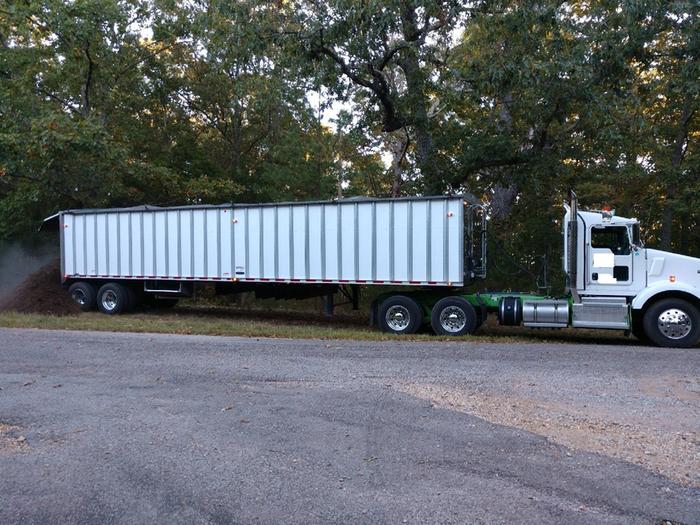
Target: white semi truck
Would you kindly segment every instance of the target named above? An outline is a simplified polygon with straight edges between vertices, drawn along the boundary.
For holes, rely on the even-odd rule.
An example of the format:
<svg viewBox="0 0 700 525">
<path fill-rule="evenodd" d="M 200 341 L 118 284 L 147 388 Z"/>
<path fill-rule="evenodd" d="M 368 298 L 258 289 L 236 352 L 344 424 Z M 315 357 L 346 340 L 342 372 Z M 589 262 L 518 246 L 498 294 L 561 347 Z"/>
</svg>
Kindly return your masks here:
<svg viewBox="0 0 700 525">
<path fill-rule="evenodd" d="M 336 201 L 204 206 L 119 208 L 63 211 L 44 220 L 44 227 L 57 227 L 61 234 L 61 270 L 64 285 L 84 311 L 96 308 L 107 314 L 123 313 L 148 300 L 170 306 L 180 297 L 193 295 L 199 287 L 213 284 L 218 293 L 254 292 L 260 297 L 297 298 L 325 296 L 331 313 L 333 292 L 343 291 L 357 308 L 359 286 L 381 286 L 386 289 L 371 305 L 370 319 L 384 331 L 400 334 L 414 333 L 427 323 L 438 335 L 471 335 L 493 313 L 501 324 L 546 328 L 575 327 L 622 330 L 659 346 L 692 347 L 700 341 L 700 259 L 646 248 L 641 244 L 639 222 L 604 211 L 579 211 L 575 193 L 565 205 L 563 260 L 568 292 L 562 299 L 528 293 L 496 292 L 469 292 L 468 287 L 486 276 L 487 257 L 485 208 L 458 195 L 396 199 L 347 199 Z"/>
</svg>

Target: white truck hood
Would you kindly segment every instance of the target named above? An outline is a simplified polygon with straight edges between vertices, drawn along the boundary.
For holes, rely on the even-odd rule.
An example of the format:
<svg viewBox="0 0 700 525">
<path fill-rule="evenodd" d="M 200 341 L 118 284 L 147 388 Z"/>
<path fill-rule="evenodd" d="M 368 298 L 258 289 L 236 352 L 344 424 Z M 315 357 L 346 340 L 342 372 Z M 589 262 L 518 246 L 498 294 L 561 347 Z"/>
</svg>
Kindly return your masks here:
<svg viewBox="0 0 700 525">
<path fill-rule="evenodd" d="M 646 303 L 656 295 L 665 292 L 685 293 L 700 299 L 700 259 L 659 250 L 646 249 L 647 277 L 647 285 L 632 300 L 632 309 L 643 308 Z"/>
<path fill-rule="evenodd" d="M 700 289 L 700 259 L 688 256 L 652 249 L 646 249 L 647 261 L 647 286 L 651 286 L 655 283 L 663 282 L 671 284 L 676 283 L 681 283 Z"/>
<path fill-rule="evenodd" d="M 700 299 L 700 259 L 655 249 L 646 249 L 647 285 L 632 299 L 632 307 L 639 310 L 651 299 L 658 294 L 669 292 L 688 294 Z"/>
</svg>

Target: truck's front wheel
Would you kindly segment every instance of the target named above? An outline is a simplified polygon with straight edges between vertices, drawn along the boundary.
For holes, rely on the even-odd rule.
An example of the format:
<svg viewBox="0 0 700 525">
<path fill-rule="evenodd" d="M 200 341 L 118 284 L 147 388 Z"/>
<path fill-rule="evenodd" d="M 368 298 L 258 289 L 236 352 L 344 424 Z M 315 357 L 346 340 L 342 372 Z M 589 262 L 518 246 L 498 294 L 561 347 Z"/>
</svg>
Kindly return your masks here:
<svg viewBox="0 0 700 525">
<path fill-rule="evenodd" d="M 644 314 L 643 324 L 645 333 L 655 345 L 665 347 L 690 347 L 696 345 L 700 337 L 700 313 L 694 305 L 682 299 L 669 298 L 660 300 L 649 307 Z"/>
<path fill-rule="evenodd" d="M 639 310 L 635 310 L 632 312 L 631 331 L 633 336 L 642 344 L 647 345 L 651 343 L 644 330 L 644 321 L 643 312 Z"/>
</svg>

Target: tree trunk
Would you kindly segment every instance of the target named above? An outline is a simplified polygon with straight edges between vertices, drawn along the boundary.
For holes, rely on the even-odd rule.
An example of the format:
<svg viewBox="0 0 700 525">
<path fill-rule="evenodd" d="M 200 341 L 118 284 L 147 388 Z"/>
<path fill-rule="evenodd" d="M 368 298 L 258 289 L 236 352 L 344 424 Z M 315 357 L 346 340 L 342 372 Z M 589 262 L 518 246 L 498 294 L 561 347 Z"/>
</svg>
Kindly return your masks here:
<svg viewBox="0 0 700 525">
<path fill-rule="evenodd" d="M 686 148 L 689 126 L 694 113 L 690 103 L 686 102 L 683 107 L 680 120 L 674 141 L 671 160 L 672 172 L 667 185 L 666 200 L 662 215 L 662 224 L 660 246 L 662 250 L 670 250 L 673 230 L 673 222 L 675 214 L 675 200 L 678 196 L 678 186 L 680 182 L 681 168 Z"/>
<path fill-rule="evenodd" d="M 426 85 L 425 72 L 421 70 L 417 49 L 420 44 L 415 36 L 417 31 L 415 7 L 407 2 L 401 12 L 402 28 L 406 41 L 415 43 L 401 52 L 401 58 L 398 63 L 405 76 L 407 92 L 405 113 L 411 116 L 411 122 L 415 132 L 416 154 L 417 165 L 423 178 L 427 191 L 434 193 L 443 193 L 443 185 L 435 162 L 436 158 L 434 142 L 428 110 L 429 102 L 426 92 Z"/>
<path fill-rule="evenodd" d="M 87 69 L 84 83 L 81 88 L 81 105 L 80 112 L 83 117 L 86 118 L 90 115 L 91 109 L 90 93 L 92 89 L 92 85 L 94 69 L 94 63 L 90 51 L 90 43 L 86 41 L 83 51 L 87 60 Z"/>
<path fill-rule="evenodd" d="M 233 105 L 232 113 L 230 123 L 230 137 L 229 142 L 231 145 L 231 153 L 230 151 L 233 178 L 239 180 L 242 175 L 242 152 L 243 130 L 243 126 L 242 109 L 236 100 Z"/>
<path fill-rule="evenodd" d="M 405 129 L 403 134 L 390 134 L 388 141 L 392 157 L 391 164 L 392 182 L 391 195 L 394 199 L 400 196 L 404 180 L 403 175 L 403 162 L 409 143 L 409 136 Z"/>
<path fill-rule="evenodd" d="M 689 251 L 690 239 L 690 234 L 691 230 L 685 222 L 681 227 L 679 233 L 680 233 L 679 248 L 680 253 L 688 255 Z"/>
<path fill-rule="evenodd" d="M 412 123 L 414 131 L 416 147 L 415 151 L 417 164 L 426 186 L 431 192 L 442 193 L 442 186 L 438 171 L 435 164 L 435 149 L 428 112 L 428 102 L 425 92 L 425 84 L 416 53 L 411 48 L 405 55 L 404 59 L 399 62 L 406 78 L 407 86 L 407 112 L 412 115 Z"/>
<path fill-rule="evenodd" d="M 668 201 L 672 196 L 676 191 L 669 186 L 667 189 L 667 200 L 662 213 L 662 224 L 660 242 L 660 249 L 669 251 L 671 247 L 672 231 L 672 224 L 674 216 L 673 207 L 673 203 Z"/>
<path fill-rule="evenodd" d="M 505 219 L 510 213 L 518 193 L 517 187 L 512 182 L 505 185 L 501 183 L 496 183 L 490 188 L 491 198 L 491 212 L 495 220 L 496 219 Z"/>
</svg>

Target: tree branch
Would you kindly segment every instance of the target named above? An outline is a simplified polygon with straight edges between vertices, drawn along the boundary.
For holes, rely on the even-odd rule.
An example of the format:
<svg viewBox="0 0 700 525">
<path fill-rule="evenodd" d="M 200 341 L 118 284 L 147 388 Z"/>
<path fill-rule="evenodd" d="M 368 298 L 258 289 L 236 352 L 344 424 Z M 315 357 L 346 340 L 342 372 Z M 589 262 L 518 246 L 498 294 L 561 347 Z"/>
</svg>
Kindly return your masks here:
<svg viewBox="0 0 700 525">
<path fill-rule="evenodd" d="M 404 120 L 398 116 L 394 102 L 392 99 L 389 87 L 381 72 L 375 68 L 371 63 L 366 64 L 372 76 L 372 80 L 367 79 L 354 70 L 330 47 L 324 44 L 322 29 L 319 33 L 319 40 L 314 45 L 318 53 L 325 55 L 333 60 L 340 68 L 343 74 L 345 75 L 356 84 L 372 91 L 378 98 L 384 110 L 384 119 L 383 130 L 387 132 L 394 131 L 405 126 Z"/>
<path fill-rule="evenodd" d="M 89 47 L 91 46 L 87 40 L 83 49 L 85 55 L 88 61 L 88 68 L 85 82 L 82 89 L 82 98 L 81 113 L 83 117 L 88 117 L 90 112 L 90 103 L 89 92 L 91 88 L 94 68 L 94 63 L 90 54 Z"/>
<path fill-rule="evenodd" d="M 38 87 L 38 91 L 59 103 L 73 113 L 74 109 L 69 102 L 41 87 Z"/>
<path fill-rule="evenodd" d="M 672 154 L 672 165 L 676 168 L 680 168 L 684 158 L 686 149 L 685 145 L 687 140 L 689 125 L 693 117 L 695 110 L 688 101 L 686 102 L 683 107 L 679 124 L 676 133 Z"/>
<path fill-rule="evenodd" d="M 135 67 L 141 64 L 149 58 L 158 56 L 160 54 L 173 48 L 176 44 L 176 41 L 166 46 L 162 47 L 154 52 L 152 52 L 149 50 L 145 53 L 138 59 L 131 62 L 121 69 L 114 75 L 114 79 L 115 83 L 119 81 L 124 74 Z"/>
<path fill-rule="evenodd" d="M 409 47 L 411 45 L 405 41 L 401 41 L 396 44 L 386 51 L 382 58 L 377 65 L 377 70 L 381 71 L 385 68 L 394 56 L 400 51 Z"/>
</svg>

